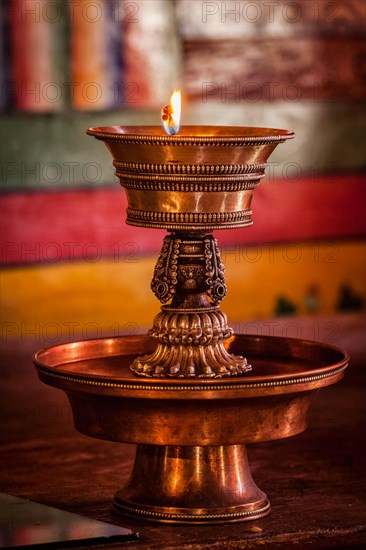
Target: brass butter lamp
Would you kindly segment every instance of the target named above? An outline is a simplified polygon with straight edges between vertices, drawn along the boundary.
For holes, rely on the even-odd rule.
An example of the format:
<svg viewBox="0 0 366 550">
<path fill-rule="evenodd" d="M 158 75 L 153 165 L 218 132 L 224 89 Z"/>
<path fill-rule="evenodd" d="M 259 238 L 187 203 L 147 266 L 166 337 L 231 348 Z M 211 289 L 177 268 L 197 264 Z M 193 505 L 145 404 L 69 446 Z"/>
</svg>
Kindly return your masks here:
<svg viewBox="0 0 366 550">
<path fill-rule="evenodd" d="M 246 444 L 288 437 L 302 432 L 307 427 L 307 415 L 314 392 L 341 379 L 348 362 L 347 353 L 333 346 L 297 339 L 233 334 L 219 305 L 226 293 L 224 269 L 212 230 L 245 227 L 252 224 L 251 204 L 254 191 L 263 176 L 268 158 L 276 146 L 295 136 L 287 130 L 248 127 L 184 126 L 178 132 L 173 107 L 162 112 L 168 133 L 159 126 L 114 126 L 91 128 L 86 133 L 104 142 L 112 155 L 115 169 L 128 198 L 127 223 L 135 226 L 165 229 L 169 232 L 156 265 L 151 286 L 158 299 L 164 304 L 155 318 L 148 336 L 129 336 L 80 341 L 48 348 L 37 353 L 34 360 L 41 380 L 66 392 L 72 407 L 76 429 L 84 434 L 107 440 L 137 444 L 136 459 L 130 479 L 116 495 L 113 506 L 121 513 L 146 520 L 176 523 L 213 523 L 247 521 L 269 514 L 270 506 L 267 496 L 254 484 L 247 461 Z"/>
</svg>

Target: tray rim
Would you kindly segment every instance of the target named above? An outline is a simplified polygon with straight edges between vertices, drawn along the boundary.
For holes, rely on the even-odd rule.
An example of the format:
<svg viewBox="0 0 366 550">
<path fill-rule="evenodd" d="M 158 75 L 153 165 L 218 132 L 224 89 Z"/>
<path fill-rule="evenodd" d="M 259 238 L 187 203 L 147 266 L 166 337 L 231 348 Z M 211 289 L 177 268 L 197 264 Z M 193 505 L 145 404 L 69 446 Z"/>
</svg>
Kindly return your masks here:
<svg viewBox="0 0 366 550">
<path fill-rule="evenodd" d="M 290 346 L 299 345 L 305 349 L 311 347 L 320 351 L 328 350 L 339 355 L 339 360 L 328 365 L 294 373 L 254 376 L 250 373 L 240 377 L 204 379 L 198 378 L 192 379 L 127 377 L 123 375 L 119 377 L 68 371 L 60 369 L 57 365 L 48 365 L 42 360 L 42 356 L 64 348 L 73 348 L 96 345 L 105 342 L 139 342 L 143 345 L 154 341 L 146 335 L 122 336 L 81 340 L 52 346 L 41 349 L 33 357 L 33 361 L 43 381 L 48 378 L 91 387 L 142 391 L 177 392 L 208 392 L 240 390 L 248 390 L 260 388 L 278 388 L 283 386 L 287 394 L 290 386 L 325 381 L 342 374 L 348 365 L 349 359 L 348 353 L 333 345 L 310 340 L 285 337 L 236 334 L 228 342 L 228 347 L 235 342 L 248 342 L 265 343 L 269 344 L 280 343 Z M 94 355 L 95 359 L 109 356 L 114 357 L 130 355 L 136 355 L 129 353 L 117 353 Z M 84 359 L 77 356 L 74 360 L 61 362 L 58 364 L 70 364 Z M 141 350 L 141 354 L 150 352 Z M 264 355 L 257 354 L 260 358 Z"/>
</svg>

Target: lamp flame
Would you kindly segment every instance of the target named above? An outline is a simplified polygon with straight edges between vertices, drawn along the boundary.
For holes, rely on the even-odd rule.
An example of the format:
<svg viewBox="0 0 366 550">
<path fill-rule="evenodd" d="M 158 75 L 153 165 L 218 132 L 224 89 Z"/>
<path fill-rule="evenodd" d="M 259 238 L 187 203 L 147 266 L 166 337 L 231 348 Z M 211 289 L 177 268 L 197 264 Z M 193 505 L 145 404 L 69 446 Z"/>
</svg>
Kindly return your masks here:
<svg viewBox="0 0 366 550">
<path fill-rule="evenodd" d="M 178 133 L 180 125 L 181 109 L 181 94 L 180 90 L 175 89 L 172 94 L 170 100 L 170 104 L 164 107 L 161 112 L 161 116 L 164 129 L 170 135 L 174 135 Z"/>
</svg>

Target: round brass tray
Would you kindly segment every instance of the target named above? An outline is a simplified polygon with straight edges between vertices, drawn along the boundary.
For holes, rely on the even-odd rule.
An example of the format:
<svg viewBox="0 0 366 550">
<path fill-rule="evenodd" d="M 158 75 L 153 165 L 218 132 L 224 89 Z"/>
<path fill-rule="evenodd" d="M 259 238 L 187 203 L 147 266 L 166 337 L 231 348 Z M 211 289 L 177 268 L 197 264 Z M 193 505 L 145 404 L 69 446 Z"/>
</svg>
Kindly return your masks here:
<svg viewBox="0 0 366 550">
<path fill-rule="evenodd" d="M 267 497 L 253 482 L 247 460 L 245 444 L 288 437 L 302 432 L 307 427 L 307 416 L 313 392 L 341 380 L 348 363 L 348 354 L 332 346 L 299 339 L 243 335 L 235 335 L 224 344 L 232 354 L 245 354 L 253 367 L 252 372 L 241 377 L 208 379 L 136 378 L 128 368 L 136 356 L 154 351 L 156 343 L 146 336 L 107 338 L 75 342 L 51 347 L 37 353 L 34 359 L 41 381 L 66 391 L 70 401 L 77 430 L 92 437 L 138 445 L 134 468 L 128 484 L 116 494 L 114 505 L 121 513 L 154 521 L 192 523 L 243 521 L 267 515 L 270 508 Z"/>
</svg>

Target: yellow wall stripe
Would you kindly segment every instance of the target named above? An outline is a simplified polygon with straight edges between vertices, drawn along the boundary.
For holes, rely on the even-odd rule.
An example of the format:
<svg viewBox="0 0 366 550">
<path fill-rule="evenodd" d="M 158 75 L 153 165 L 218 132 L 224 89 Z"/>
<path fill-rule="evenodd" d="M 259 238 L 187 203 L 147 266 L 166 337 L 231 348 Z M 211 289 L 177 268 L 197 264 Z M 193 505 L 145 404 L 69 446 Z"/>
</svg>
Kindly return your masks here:
<svg viewBox="0 0 366 550">
<path fill-rule="evenodd" d="M 78 337 L 84 338 L 119 334 L 125 332 L 132 333 L 150 326 L 154 315 L 159 311 L 159 304 L 149 288 L 156 257 L 141 257 L 130 263 L 116 262 L 112 259 L 87 263 L 59 264 L 5 269 L 1 271 L 1 325 L 3 341 L 14 338 L 50 343 L 57 339 L 69 340 Z M 300 314 L 306 313 L 305 296 L 309 287 L 315 284 L 319 290 L 319 314 L 332 315 L 336 311 L 335 306 L 340 285 L 347 283 L 366 300 L 366 242 L 302 243 L 274 245 L 229 245 L 221 251 L 226 267 L 228 294 L 222 306 L 232 324 L 248 319 L 267 318 L 273 316 L 276 299 L 280 295 L 284 295 L 296 304 Z"/>
</svg>

